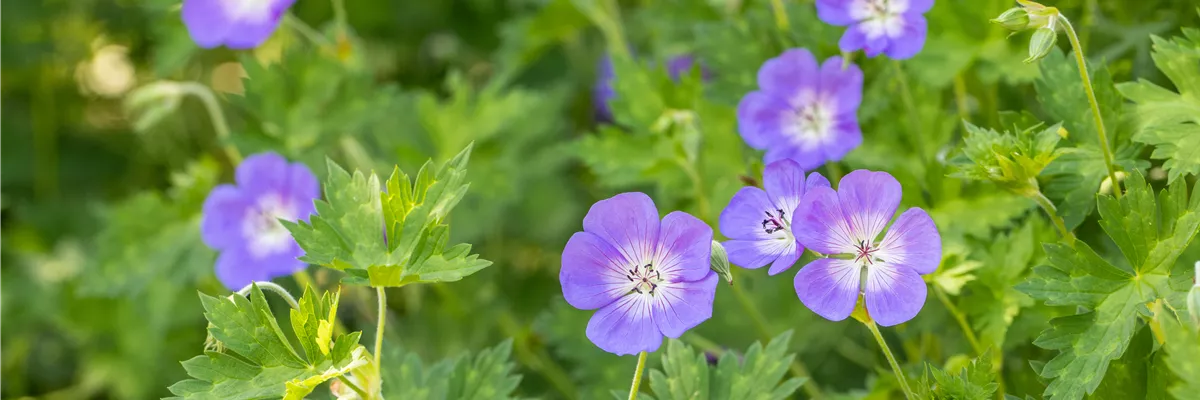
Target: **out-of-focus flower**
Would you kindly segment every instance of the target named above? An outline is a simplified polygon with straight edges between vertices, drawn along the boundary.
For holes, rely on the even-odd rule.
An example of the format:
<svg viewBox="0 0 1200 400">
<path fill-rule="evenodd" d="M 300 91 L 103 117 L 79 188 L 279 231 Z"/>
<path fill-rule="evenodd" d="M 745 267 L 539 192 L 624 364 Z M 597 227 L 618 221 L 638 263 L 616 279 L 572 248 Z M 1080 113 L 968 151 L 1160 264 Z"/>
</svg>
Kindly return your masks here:
<svg viewBox="0 0 1200 400">
<path fill-rule="evenodd" d="M 184 0 L 182 7 L 182 18 L 190 36 L 197 45 L 204 48 L 213 48 L 223 45 L 232 49 L 250 49 L 258 46 L 268 39 L 278 26 L 284 14 L 295 0 Z"/>
<path fill-rule="evenodd" d="M 587 325 L 586 336 L 604 351 L 619 355 L 653 352 L 659 348 L 664 336 L 677 338 L 686 331 L 711 317 L 718 275 L 710 269 L 712 229 L 695 217 L 680 211 L 669 213 L 660 222 L 654 202 L 644 193 L 624 193 L 593 204 L 583 221 L 584 231 L 573 234 L 563 250 L 560 280 L 566 301 L 576 308 L 587 310 L 598 309 Z"/>
<path fill-rule="evenodd" d="M 912 208 L 901 214 L 881 241 L 875 241 L 898 209 L 902 192 L 899 182 L 888 173 L 857 170 L 845 176 L 836 191 L 827 187 L 814 187 L 804 197 L 796 211 L 798 217 L 793 220 L 795 234 L 800 243 L 812 250 L 829 255 L 841 255 L 845 258 L 820 258 L 801 268 L 794 281 L 795 289 L 802 303 L 822 317 L 837 321 L 851 316 L 861 292 L 868 315 L 882 326 L 891 326 L 911 320 L 922 309 L 928 291 L 921 276 L 936 271 L 942 257 L 940 234 L 930 216 L 922 209 Z M 860 276 L 865 271 L 865 280 Z"/>
<path fill-rule="evenodd" d="M 821 20 L 832 25 L 848 27 L 839 42 L 840 49 L 844 52 L 850 52 L 861 49 L 871 58 L 883 53 L 894 59 L 906 59 L 914 56 L 921 50 L 926 40 L 927 24 L 923 14 L 929 11 L 933 4 L 934 0 L 817 0 L 818 15 Z"/>
<path fill-rule="evenodd" d="M 593 89 L 593 106 L 597 121 L 609 122 L 613 120 L 610 102 L 616 95 L 613 83 L 615 77 L 613 64 L 610 56 L 605 56 L 601 61 L 597 70 L 597 79 Z M 681 55 L 669 59 L 666 64 L 667 70 L 672 79 L 676 79 L 684 73 L 692 69 L 696 63 L 694 57 L 690 55 Z M 708 79 L 710 75 L 708 71 L 702 68 L 703 78 Z"/>
<path fill-rule="evenodd" d="M 830 57 L 821 66 L 807 49 L 792 49 L 773 59 L 767 61 L 758 71 L 758 83 L 760 90 L 752 92 L 743 97 L 738 107 L 739 134 L 751 147 L 766 151 L 764 162 L 768 164 L 784 159 L 794 159 L 803 170 L 811 170 L 829 161 L 838 161 L 863 141 L 856 113 L 861 102 L 863 79 L 861 70 L 853 64 L 844 64 L 842 57 Z"/>
<path fill-rule="evenodd" d="M 744 268 L 755 269 L 771 264 L 768 273 L 773 276 L 788 269 L 798 260 L 804 249 L 797 241 L 792 232 L 792 223 L 796 209 L 805 192 L 815 186 L 830 187 L 828 180 L 818 173 L 811 174 L 806 182 L 803 171 L 795 161 L 785 159 L 768 165 L 763 172 L 763 182 L 766 190 L 751 186 L 745 187 L 738 191 L 721 214 L 719 221 L 722 234 L 732 239 L 723 243 L 731 262 Z"/>
<path fill-rule="evenodd" d="M 282 219 L 291 221 L 305 220 L 316 211 L 312 201 L 320 196 L 320 186 L 312 172 L 303 164 L 289 163 L 280 155 L 273 153 L 260 153 L 247 158 L 237 167 L 235 185 L 226 184 L 215 187 L 204 202 L 201 226 L 202 239 L 210 247 L 221 252 L 216 263 L 216 276 L 229 290 L 237 290 L 254 281 L 263 281 L 297 272 L 306 266 L 296 258 L 305 254 L 289 233 L 278 221 Z"/>
</svg>

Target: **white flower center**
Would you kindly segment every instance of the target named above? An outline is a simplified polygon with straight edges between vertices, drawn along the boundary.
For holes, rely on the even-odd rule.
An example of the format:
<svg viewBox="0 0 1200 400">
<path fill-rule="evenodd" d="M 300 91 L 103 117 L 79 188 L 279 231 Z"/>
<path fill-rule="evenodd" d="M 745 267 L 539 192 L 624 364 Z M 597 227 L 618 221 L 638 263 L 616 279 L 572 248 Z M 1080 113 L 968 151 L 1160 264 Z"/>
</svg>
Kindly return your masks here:
<svg viewBox="0 0 1200 400">
<path fill-rule="evenodd" d="M 261 197 L 255 205 L 249 208 L 243 220 L 242 228 L 243 234 L 249 241 L 248 250 L 253 257 L 258 259 L 287 250 L 290 246 L 292 239 L 290 233 L 279 223 L 279 219 L 295 220 L 296 208 L 291 202 L 287 202 L 277 194 L 273 193 Z"/>
<path fill-rule="evenodd" d="M 793 127 L 791 134 L 792 140 L 802 148 L 808 150 L 826 142 L 831 136 L 833 124 L 833 107 L 826 103 L 816 100 L 796 110 L 793 119 Z"/>
<path fill-rule="evenodd" d="M 223 0 L 222 5 L 224 6 L 226 14 L 232 20 L 245 22 L 260 23 L 270 19 L 272 0 Z"/>
<path fill-rule="evenodd" d="M 904 19 L 900 16 L 909 9 L 909 0 L 852 0 L 849 10 L 849 15 L 859 22 L 859 27 L 868 39 L 876 39 L 882 36 L 892 38 L 897 37 L 901 34 L 904 27 Z"/>
<path fill-rule="evenodd" d="M 664 280 L 660 272 L 655 269 L 652 263 L 648 263 L 642 266 L 637 266 L 627 270 L 627 279 L 629 279 L 631 287 L 630 292 L 645 295 L 654 295 L 658 287 Z"/>
</svg>

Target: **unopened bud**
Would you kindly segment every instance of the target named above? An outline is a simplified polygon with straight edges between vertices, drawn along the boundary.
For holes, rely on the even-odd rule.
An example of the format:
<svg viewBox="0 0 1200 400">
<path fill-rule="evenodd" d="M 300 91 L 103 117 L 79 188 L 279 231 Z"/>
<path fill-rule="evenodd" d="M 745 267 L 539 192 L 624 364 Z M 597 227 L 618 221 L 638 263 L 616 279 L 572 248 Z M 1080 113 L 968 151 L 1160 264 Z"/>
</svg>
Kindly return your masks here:
<svg viewBox="0 0 1200 400">
<path fill-rule="evenodd" d="M 726 251 L 720 243 L 714 240 L 712 244 L 710 255 L 710 269 L 718 274 L 720 278 L 732 285 L 733 281 L 730 269 L 730 263 L 728 259 Z"/>
<path fill-rule="evenodd" d="M 1004 12 L 996 18 L 990 20 L 991 22 L 999 25 L 1009 30 L 1016 31 L 1024 30 L 1029 26 L 1030 20 L 1028 11 L 1020 7 L 1014 7 Z"/>
<path fill-rule="evenodd" d="M 1057 34 L 1053 28 L 1049 27 L 1041 27 L 1034 31 L 1029 44 L 1029 57 L 1023 61 L 1026 63 L 1031 63 L 1039 60 L 1045 57 L 1054 49 L 1057 38 Z"/>
</svg>

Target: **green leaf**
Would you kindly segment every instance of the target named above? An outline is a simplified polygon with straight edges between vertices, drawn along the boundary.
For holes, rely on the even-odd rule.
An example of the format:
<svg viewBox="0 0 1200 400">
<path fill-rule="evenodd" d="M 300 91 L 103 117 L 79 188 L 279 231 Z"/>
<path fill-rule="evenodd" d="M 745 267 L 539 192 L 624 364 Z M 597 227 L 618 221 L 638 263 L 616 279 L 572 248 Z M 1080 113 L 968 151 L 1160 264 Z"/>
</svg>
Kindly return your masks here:
<svg viewBox="0 0 1200 400">
<path fill-rule="evenodd" d="M 1185 321 L 1180 321 L 1164 315 L 1161 319 L 1165 342 L 1163 348 L 1166 353 L 1166 364 L 1173 373 L 1178 377 L 1178 381 L 1167 390 L 1178 400 L 1194 399 L 1196 394 L 1200 392 L 1200 331 L 1197 326 L 1189 324 Z"/>
<path fill-rule="evenodd" d="M 1139 121 L 1139 127 L 1132 140 L 1155 146 L 1152 158 L 1166 160 L 1163 166 L 1168 172 L 1168 181 L 1173 182 L 1182 176 L 1200 174 L 1200 72 L 1195 66 L 1200 60 L 1200 30 L 1184 28 L 1184 37 L 1178 37 L 1171 40 L 1153 36 L 1154 48 L 1152 56 L 1156 65 L 1176 86 L 1178 94 L 1145 80 L 1124 83 L 1117 86 L 1122 95 L 1135 103 Z"/>
<path fill-rule="evenodd" d="M 448 247 L 449 228 L 443 221 L 467 191 L 469 184 L 465 183 L 466 166 L 472 148 L 469 144 L 464 150 L 437 169 L 428 161 L 412 180 L 396 167 L 386 183 L 386 191 L 382 190 L 378 176 L 355 171 L 352 175 L 332 161 L 328 162 L 329 171 L 325 185 L 326 200 L 316 200 L 317 214 L 308 221 L 283 222 L 306 253 L 300 260 L 350 272 L 348 283 L 364 283 L 362 271 L 366 271 L 366 281 L 372 286 L 402 286 L 409 283 L 457 281 L 492 264 L 470 253 L 470 244 L 460 244 Z"/>
<path fill-rule="evenodd" d="M 484 350 L 474 356 L 464 355 L 439 361 L 428 366 L 415 354 L 405 352 L 397 346 L 386 346 L 389 350 L 384 363 L 384 398 L 423 400 L 484 400 L 513 398 L 512 394 L 522 378 L 512 373 L 514 366 L 510 359 L 512 344 L 511 339 L 492 348 Z"/>
<path fill-rule="evenodd" d="M 919 399 L 987 400 L 991 399 L 998 386 L 991 359 L 991 352 L 986 352 L 980 357 L 972 361 L 956 374 L 928 365 L 926 373 L 914 388 Z"/>
<path fill-rule="evenodd" d="M 964 121 L 968 135 L 964 137 L 964 155 L 955 160 L 956 171 L 952 176 L 981 180 L 989 180 L 1014 193 L 1025 195 L 1038 190 L 1037 176 L 1056 158 L 1063 154 L 1063 150 L 1055 150 L 1060 138 L 1059 131 L 1061 127 L 1057 124 L 1040 130 L 1041 124 L 1025 128 L 1014 126 L 1011 131 L 998 132 L 994 130 L 981 128 Z"/>
<path fill-rule="evenodd" d="M 200 294 L 210 325 L 208 331 L 220 344 L 221 351 L 211 351 L 183 362 L 184 368 L 193 379 L 181 381 L 170 387 L 172 393 L 185 399 L 244 399 L 273 398 L 301 399 L 321 383 L 342 376 L 368 363 L 372 357 L 358 343 L 361 332 L 339 335 L 331 339 L 333 344 L 316 342 L 327 336 L 318 334 L 319 325 L 332 323 L 340 295 L 327 293 L 319 297 L 311 290 L 306 290 L 299 302 L 300 309 L 291 311 L 291 326 L 305 353 L 304 358 L 298 354 L 280 328 L 267 303 L 262 291 L 255 285 L 247 298 L 235 294 L 228 298 L 218 298 Z"/>
<path fill-rule="evenodd" d="M 1186 185 L 1178 182 L 1160 193 L 1156 201 L 1152 190 L 1139 173 L 1134 173 L 1126 181 L 1127 193 L 1119 200 L 1109 196 L 1101 196 L 1098 201 L 1102 227 L 1125 256 L 1117 262 L 1108 261 L 1080 240 L 1073 249 L 1064 244 L 1045 244 L 1049 265 L 1039 267 L 1018 289 L 1050 306 L 1076 306 L 1087 310 L 1079 314 L 1053 319 L 1051 325 L 1034 343 L 1040 347 L 1061 351 L 1040 372 L 1041 377 L 1052 379 L 1044 395 L 1057 399 L 1079 399 L 1095 391 L 1111 362 L 1124 354 L 1137 327 L 1137 320 L 1146 303 L 1159 299 L 1179 297 L 1178 290 L 1170 284 L 1169 269 L 1195 236 L 1200 225 L 1200 192 L 1194 191 L 1189 201 Z"/>
<path fill-rule="evenodd" d="M 760 343 L 755 343 L 745 353 L 742 361 L 729 351 L 721 356 L 715 368 L 708 363 L 706 356 L 673 339 L 669 341 L 666 352 L 662 357 L 662 370 L 650 370 L 650 385 L 658 399 L 724 400 L 741 399 L 787 399 L 805 382 L 804 378 L 793 378 L 782 381 L 795 355 L 786 352 L 792 332 L 788 331 L 771 340 L 765 347 Z"/>
</svg>

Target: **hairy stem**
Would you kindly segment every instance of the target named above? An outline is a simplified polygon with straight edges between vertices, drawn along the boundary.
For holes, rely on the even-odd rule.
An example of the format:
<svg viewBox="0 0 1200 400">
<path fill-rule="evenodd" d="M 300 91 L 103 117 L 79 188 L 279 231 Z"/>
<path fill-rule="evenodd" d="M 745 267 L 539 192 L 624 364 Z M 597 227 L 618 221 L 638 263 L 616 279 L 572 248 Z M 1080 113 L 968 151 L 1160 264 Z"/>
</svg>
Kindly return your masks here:
<svg viewBox="0 0 1200 400">
<path fill-rule="evenodd" d="M 244 287 L 237 292 L 237 295 L 246 296 L 251 292 L 252 288 L 256 285 L 262 290 L 275 293 L 286 301 L 292 309 L 299 309 L 299 306 L 295 298 L 284 288 L 274 283 L 266 281 L 256 281 Z"/>
<path fill-rule="evenodd" d="M 885 340 L 882 336 L 877 326 L 873 321 L 864 323 L 871 332 L 878 343 L 881 349 L 888 361 L 905 395 L 906 399 L 913 400 L 914 396 L 908 384 L 904 373 L 897 362 L 895 357 L 888 346 Z"/>
<path fill-rule="evenodd" d="M 385 287 L 377 287 L 378 308 L 377 327 L 374 348 L 374 360 L 376 367 L 382 370 L 381 365 L 381 354 L 386 323 L 386 304 L 387 306 Z"/>
<path fill-rule="evenodd" d="M 647 352 L 643 351 L 639 354 L 628 398 L 630 400 L 637 400 L 639 389 L 642 378 Z"/>
<path fill-rule="evenodd" d="M 982 356 L 984 351 L 965 316 L 958 308 L 948 297 L 944 291 L 937 284 L 931 285 L 936 295 L 958 323 L 976 356 Z"/>
<path fill-rule="evenodd" d="M 1076 239 L 1073 233 L 1066 228 L 1064 220 L 1057 214 L 1057 210 L 1053 203 L 1047 198 L 1039 190 L 1026 195 L 1033 200 L 1043 209 L 1053 222 L 1063 239 L 1065 243 L 1073 247 Z M 1113 190 L 1115 192 L 1120 190 Z"/>
<path fill-rule="evenodd" d="M 1101 115 L 1086 65 L 1084 50 L 1074 29 L 1069 21 L 1065 16 L 1058 14 L 1057 18 L 1063 25 L 1073 49 L 1080 76 L 1094 119 L 1100 144 L 1108 174 L 1113 186 L 1114 197 L 1119 199 L 1122 195 L 1119 183 L 1117 179 L 1113 152 L 1110 148 L 1103 119 Z"/>
</svg>

